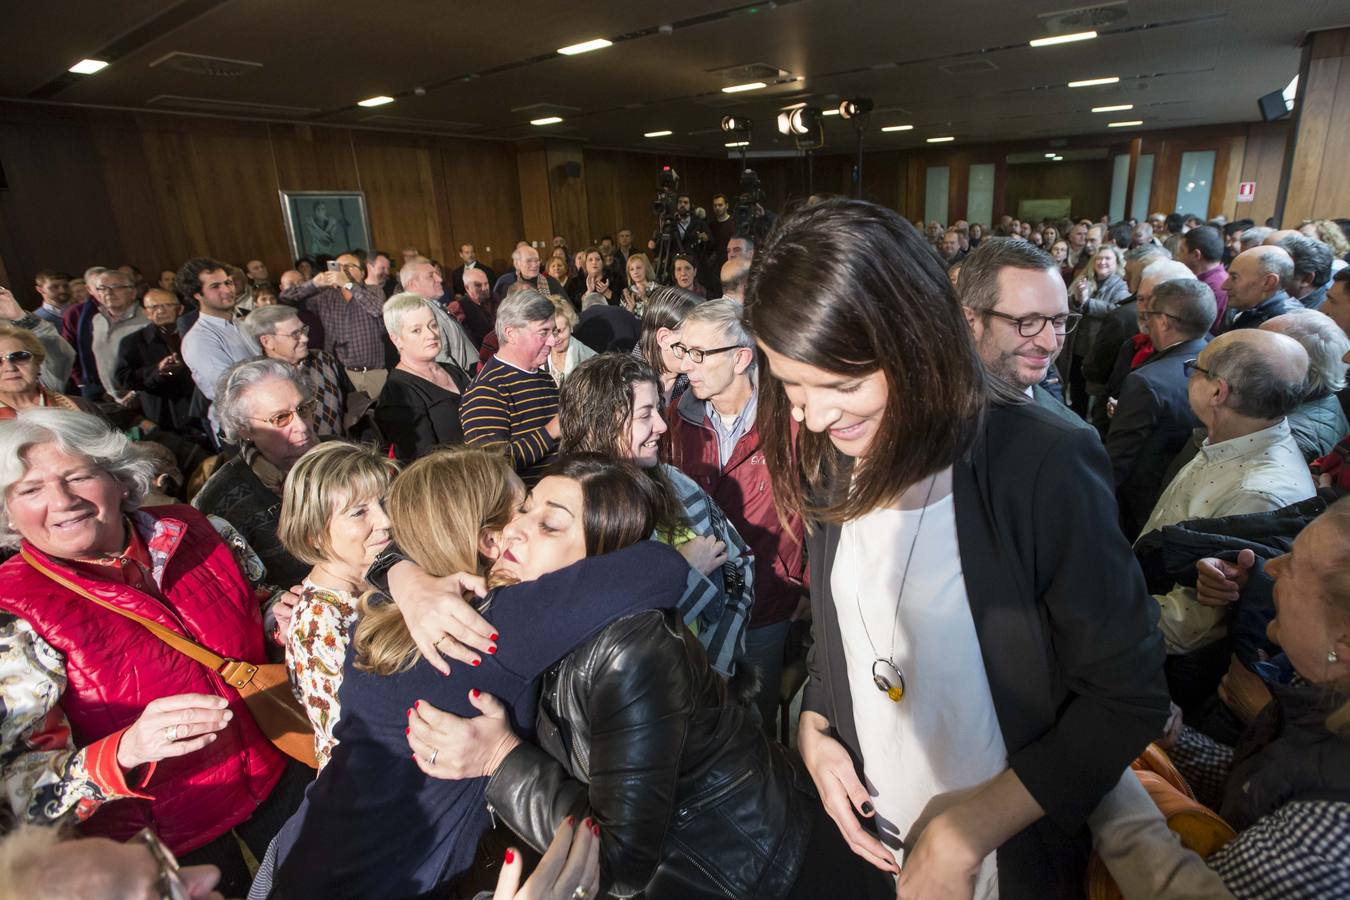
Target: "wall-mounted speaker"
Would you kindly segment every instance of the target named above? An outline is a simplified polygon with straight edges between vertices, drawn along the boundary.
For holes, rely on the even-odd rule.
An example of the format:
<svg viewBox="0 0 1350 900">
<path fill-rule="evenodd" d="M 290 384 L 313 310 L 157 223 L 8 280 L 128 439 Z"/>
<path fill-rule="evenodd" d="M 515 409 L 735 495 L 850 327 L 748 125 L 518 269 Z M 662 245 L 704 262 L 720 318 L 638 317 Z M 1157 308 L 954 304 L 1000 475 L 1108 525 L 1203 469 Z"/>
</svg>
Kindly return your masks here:
<svg viewBox="0 0 1350 900">
<path fill-rule="evenodd" d="M 1258 98 L 1258 106 L 1264 121 L 1274 121 L 1285 117 L 1289 115 L 1290 110 L 1282 91 L 1275 91 Z"/>
<path fill-rule="evenodd" d="M 562 169 L 563 175 L 567 178 L 580 178 L 582 175 L 582 163 L 575 161 L 568 161 L 563 164 Z"/>
</svg>

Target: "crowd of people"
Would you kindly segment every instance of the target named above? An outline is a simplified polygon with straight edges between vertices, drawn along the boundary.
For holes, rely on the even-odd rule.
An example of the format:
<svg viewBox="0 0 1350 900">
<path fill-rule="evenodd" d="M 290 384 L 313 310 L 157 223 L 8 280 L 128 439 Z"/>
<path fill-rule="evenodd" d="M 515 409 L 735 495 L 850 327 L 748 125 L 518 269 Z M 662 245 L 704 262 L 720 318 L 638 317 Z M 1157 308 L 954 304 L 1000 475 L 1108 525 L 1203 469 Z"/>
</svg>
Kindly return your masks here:
<svg viewBox="0 0 1350 900">
<path fill-rule="evenodd" d="M 1075 897 L 1330 897 L 1350 894 L 1350 305 L 1350 221 L 1310 221 L 1295 229 L 1157 213 L 1144 220 L 913 224 L 874 203 L 823 196 L 739 230 L 720 193 L 708 218 L 682 194 L 667 230 L 640 249 L 628 227 L 573 252 L 562 235 L 541 249 L 521 240 L 500 276 L 463 243 L 455 269 L 410 248 L 300 259 L 274 283 L 266 265 L 194 257 L 150 284 L 134 266 L 38 273 L 34 310 L 0 290 L 0 756 L 0 898 L 230 897 L 757 898 Z M 1225 840 L 1202 850 L 1168 826 L 1176 802 L 1213 818 Z M 1149 786 L 1154 771 L 1170 777 L 1171 807 Z"/>
</svg>

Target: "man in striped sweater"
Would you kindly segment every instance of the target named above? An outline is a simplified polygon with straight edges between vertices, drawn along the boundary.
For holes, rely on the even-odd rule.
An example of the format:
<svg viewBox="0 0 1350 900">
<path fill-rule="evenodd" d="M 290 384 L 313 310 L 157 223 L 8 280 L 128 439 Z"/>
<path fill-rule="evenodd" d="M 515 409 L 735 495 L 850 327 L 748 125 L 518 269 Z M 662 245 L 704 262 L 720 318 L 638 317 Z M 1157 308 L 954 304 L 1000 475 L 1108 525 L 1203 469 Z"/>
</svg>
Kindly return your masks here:
<svg viewBox="0 0 1350 900">
<path fill-rule="evenodd" d="M 551 375 L 540 369 L 555 342 L 554 331 L 555 309 L 551 300 L 532 290 L 520 290 L 507 297 L 498 308 L 495 330 L 501 345 L 497 353 L 485 363 L 463 397 L 459 414 L 467 443 L 478 446 L 497 447 L 509 453 L 518 474 L 529 487 L 536 483 L 556 454 L 559 434 L 558 389 Z"/>
</svg>

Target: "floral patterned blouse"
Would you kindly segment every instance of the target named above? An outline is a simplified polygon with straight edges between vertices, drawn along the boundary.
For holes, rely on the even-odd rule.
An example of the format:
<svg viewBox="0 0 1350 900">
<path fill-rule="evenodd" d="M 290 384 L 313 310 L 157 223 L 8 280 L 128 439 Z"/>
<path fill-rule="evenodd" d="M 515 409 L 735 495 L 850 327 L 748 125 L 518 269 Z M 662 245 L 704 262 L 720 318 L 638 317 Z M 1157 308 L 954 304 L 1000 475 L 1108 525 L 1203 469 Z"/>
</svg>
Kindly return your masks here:
<svg viewBox="0 0 1350 900">
<path fill-rule="evenodd" d="M 358 598 L 346 592 L 320 587 L 306 578 L 300 598 L 294 609 L 290 630 L 286 637 L 286 658 L 291 681 L 315 731 L 315 747 L 319 771 L 325 766 L 336 744 L 332 733 L 340 717 L 338 696 L 348 644 L 357 616 Z"/>
</svg>

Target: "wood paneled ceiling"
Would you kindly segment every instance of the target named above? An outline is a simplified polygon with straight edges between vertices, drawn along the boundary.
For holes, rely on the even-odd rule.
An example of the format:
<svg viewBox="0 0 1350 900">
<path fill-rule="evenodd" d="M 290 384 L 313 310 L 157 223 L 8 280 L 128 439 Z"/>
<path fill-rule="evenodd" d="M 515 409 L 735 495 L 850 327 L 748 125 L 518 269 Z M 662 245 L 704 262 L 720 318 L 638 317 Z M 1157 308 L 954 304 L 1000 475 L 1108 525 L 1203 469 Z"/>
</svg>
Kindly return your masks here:
<svg viewBox="0 0 1350 900">
<path fill-rule="evenodd" d="M 1301 43 L 1308 31 L 1350 25 L 1350 4 L 1340 0 L 1189 0 L 1123 0 L 1090 6 L 1074 0 L 980 0 L 921 3 L 910 0 L 793 0 L 737 5 L 726 0 L 688 0 L 672 5 L 595 0 L 574 4 L 528 0 L 391 0 L 385 3 L 344 0 L 64 0 L 58 3 L 16 3 L 6 11 L 7 51 L 0 55 L 0 96 L 37 102 L 181 112 L 431 132 L 510 140 L 555 136 L 603 146 L 723 156 L 722 115 L 733 114 L 754 120 L 751 150 L 790 150 L 792 140 L 778 134 L 773 121 L 782 106 L 805 102 L 827 108 L 860 94 L 876 101 L 867 134 L 868 149 L 914 147 L 939 134 L 967 143 L 1129 131 L 1106 128 L 1112 119 L 1142 119 L 1147 129 L 1257 120 L 1256 97 L 1284 87 L 1297 71 Z M 1026 41 L 1094 24 L 1100 38 L 1034 50 Z M 851 124 L 836 117 L 824 119 L 827 150 L 848 152 L 855 142 Z M 754 65 L 770 87 L 733 96 L 720 92 Z M 557 56 L 556 48 L 597 37 L 614 40 L 612 47 L 579 56 Z M 105 57 L 112 65 L 94 76 L 67 75 L 66 68 L 83 57 Z M 1067 81 L 1118 75 L 1118 84 L 1070 90 Z M 355 101 L 379 94 L 395 96 L 395 103 L 367 110 Z M 1129 112 L 1093 114 L 1091 107 L 1133 103 Z M 536 127 L 530 119 L 561 115 L 559 125 Z M 913 124 L 913 131 L 882 133 L 891 124 Z M 669 129 L 671 136 L 648 140 L 643 133 Z"/>
</svg>

